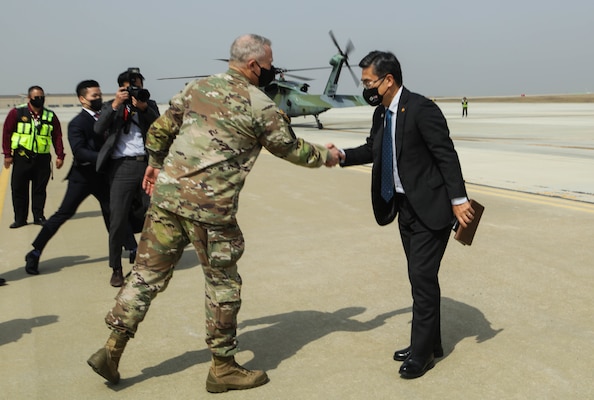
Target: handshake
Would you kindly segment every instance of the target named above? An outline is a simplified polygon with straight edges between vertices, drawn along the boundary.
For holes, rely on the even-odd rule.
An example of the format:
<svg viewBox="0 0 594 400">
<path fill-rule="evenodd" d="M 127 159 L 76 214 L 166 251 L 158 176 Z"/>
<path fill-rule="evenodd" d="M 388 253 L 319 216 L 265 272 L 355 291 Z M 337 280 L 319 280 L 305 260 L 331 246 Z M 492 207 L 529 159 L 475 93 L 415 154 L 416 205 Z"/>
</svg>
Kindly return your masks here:
<svg viewBox="0 0 594 400">
<path fill-rule="evenodd" d="M 335 166 L 341 162 L 345 161 L 345 154 L 342 150 L 338 148 L 332 143 L 328 143 L 325 145 L 329 152 L 328 157 L 325 163 L 325 166 L 330 168 Z"/>
</svg>

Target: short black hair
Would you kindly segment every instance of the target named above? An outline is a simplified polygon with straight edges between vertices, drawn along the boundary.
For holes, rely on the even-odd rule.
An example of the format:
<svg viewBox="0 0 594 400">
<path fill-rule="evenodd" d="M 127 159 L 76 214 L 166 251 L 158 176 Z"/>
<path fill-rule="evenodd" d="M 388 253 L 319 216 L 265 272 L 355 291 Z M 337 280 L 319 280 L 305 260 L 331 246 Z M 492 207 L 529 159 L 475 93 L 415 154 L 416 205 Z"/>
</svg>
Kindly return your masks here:
<svg viewBox="0 0 594 400">
<path fill-rule="evenodd" d="M 140 79 L 143 83 L 144 81 L 144 77 L 142 74 L 138 73 L 130 73 L 128 70 L 123 72 L 118 76 L 117 83 L 118 81 L 118 86 L 121 87 L 123 86 L 124 82 L 132 83 L 132 81 L 136 79 Z"/>
<path fill-rule="evenodd" d="M 29 86 L 28 93 L 29 98 L 30 96 L 32 91 L 36 90 L 40 90 L 45 93 L 42 87 L 38 86 L 39 85 L 35 85 L 30 87 Z"/>
<path fill-rule="evenodd" d="M 97 81 L 93 80 L 83 80 L 78 84 L 76 88 L 76 93 L 78 97 L 82 96 L 84 97 L 86 93 L 88 88 L 96 87 L 100 87 L 99 83 Z"/>
<path fill-rule="evenodd" d="M 362 59 L 359 64 L 359 67 L 366 68 L 372 66 L 375 73 L 379 78 L 388 74 L 392 75 L 397 85 L 402 87 L 402 72 L 400 63 L 393 53 L 380 51 L 375 50 L 371 52 Z"/>
</svg>

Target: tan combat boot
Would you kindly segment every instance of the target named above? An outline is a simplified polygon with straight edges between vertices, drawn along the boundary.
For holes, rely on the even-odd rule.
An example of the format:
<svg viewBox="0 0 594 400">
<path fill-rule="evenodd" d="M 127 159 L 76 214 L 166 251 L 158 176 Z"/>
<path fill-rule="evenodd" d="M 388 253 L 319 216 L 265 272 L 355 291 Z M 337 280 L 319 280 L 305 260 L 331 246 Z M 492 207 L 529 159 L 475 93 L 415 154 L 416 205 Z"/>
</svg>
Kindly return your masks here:
<svg viewBox="0 0 594 400">
<path fill-rule="evenodd" d="M 253 388 L 260 386 L 268 382 L 268 376 L 264 371 L 256 370 L 254 371 L 248 370 L 236 363 L 233 356 L 223 357 L 213 355 L 212 363 L 209 372 L 206 383 L 206 389 L 208 392 L 215 393 L 225 392 L 229 390 L 239 390 Z"/>
<path fill-rule="evenodd" d="M 115 332 L 112 332 L 105 345 L 90 357 L 87 362 L 93 369 L 98 374 L 110 382 L 114 384 L 118 383 L 120 379 L 120 375 L 118 371 L 118 367 L 121 356 L 128 341 L 129 337 L 124 334 Z"/>
</svg>

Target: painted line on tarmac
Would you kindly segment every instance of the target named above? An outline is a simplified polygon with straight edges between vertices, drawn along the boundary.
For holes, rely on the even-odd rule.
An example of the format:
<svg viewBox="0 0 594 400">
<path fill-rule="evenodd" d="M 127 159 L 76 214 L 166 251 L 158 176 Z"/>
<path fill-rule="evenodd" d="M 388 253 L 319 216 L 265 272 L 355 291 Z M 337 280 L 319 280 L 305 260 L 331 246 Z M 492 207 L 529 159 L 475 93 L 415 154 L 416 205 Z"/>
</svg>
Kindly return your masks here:
<svg viewBox="0 0 594 400">
<path fill-rule="evenodd" d="M 537 204 L 539 204 L 561 208 L 588 213 L 594 213 L 594 203 L 584 202 L 555 196 L 551 196 L 544 194 L 532 193 L 488 186 L 466 182 L 466 185 L 471 193 L 479 193 L 487 195 L 491 195 L 504 198 Z M 355 170 L 359 172 L 371 173 L 371 165 L 360 165 L 347 168 L 350 170 Z"/>
<path fill-rule="evenodd" d="M 542 194 L 525 192 L 480 185 L 481 184 L 466 183 L 467 187 L 471 188 L 470 192 L 496 196 L 513 200 L 517 200 L 531 203 L 544 205 L 588 213 L 594 213 L 594 203 L 583 202 L 575 200 L 558 197 L 549 196 Z"/>
<path fill-rule="evenodd" d="M 10 172 L 10 168 L 4 168 L 1 164 L 0 167 L 2 170 L 0 173 L 0 222 L 2 219 L 2 215 L 4 207 L 4 203 L 7 190 L 8 186 Z"/>
<path fill-rule="evenodd" d="M 588 213 L 594 213 L 594 203 L 585 202 L 554 196 L 550 196 L 545 194 L 533 193 L 518 191 L 466 182 L 466 187 L 473 188 L 468 192 L 475 193 L 480 193 L 509 199 L 561 208 Z M 371 174 L 371 164 L 365 164 L 363 165 L 350 166 L 345 168 L 347 170 L 361 172 Z M 262 154 L 273 155 L 263 149 Z"/>
</svg>

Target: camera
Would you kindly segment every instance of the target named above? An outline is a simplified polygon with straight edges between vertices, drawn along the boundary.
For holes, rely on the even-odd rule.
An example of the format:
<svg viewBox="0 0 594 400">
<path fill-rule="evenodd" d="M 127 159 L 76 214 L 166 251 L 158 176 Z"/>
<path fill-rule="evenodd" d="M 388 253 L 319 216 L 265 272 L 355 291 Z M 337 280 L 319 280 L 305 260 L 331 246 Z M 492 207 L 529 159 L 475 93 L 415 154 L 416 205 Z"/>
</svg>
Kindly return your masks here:
<svg viewBox="0 0 594 400">
<path fill-rule="evenodd" d="M 130 96 L 128 103 L 132 102 L 131 101 L 131 96 L 142 102 L 147 102 L 150 97 L 150 92 L 147 90 L 136 85 L 136 79 L 144 79 L 138 67 L 132 67 L 127 69 L 129 80 L 130 85 L 126 89 Z"/>
</svg>

